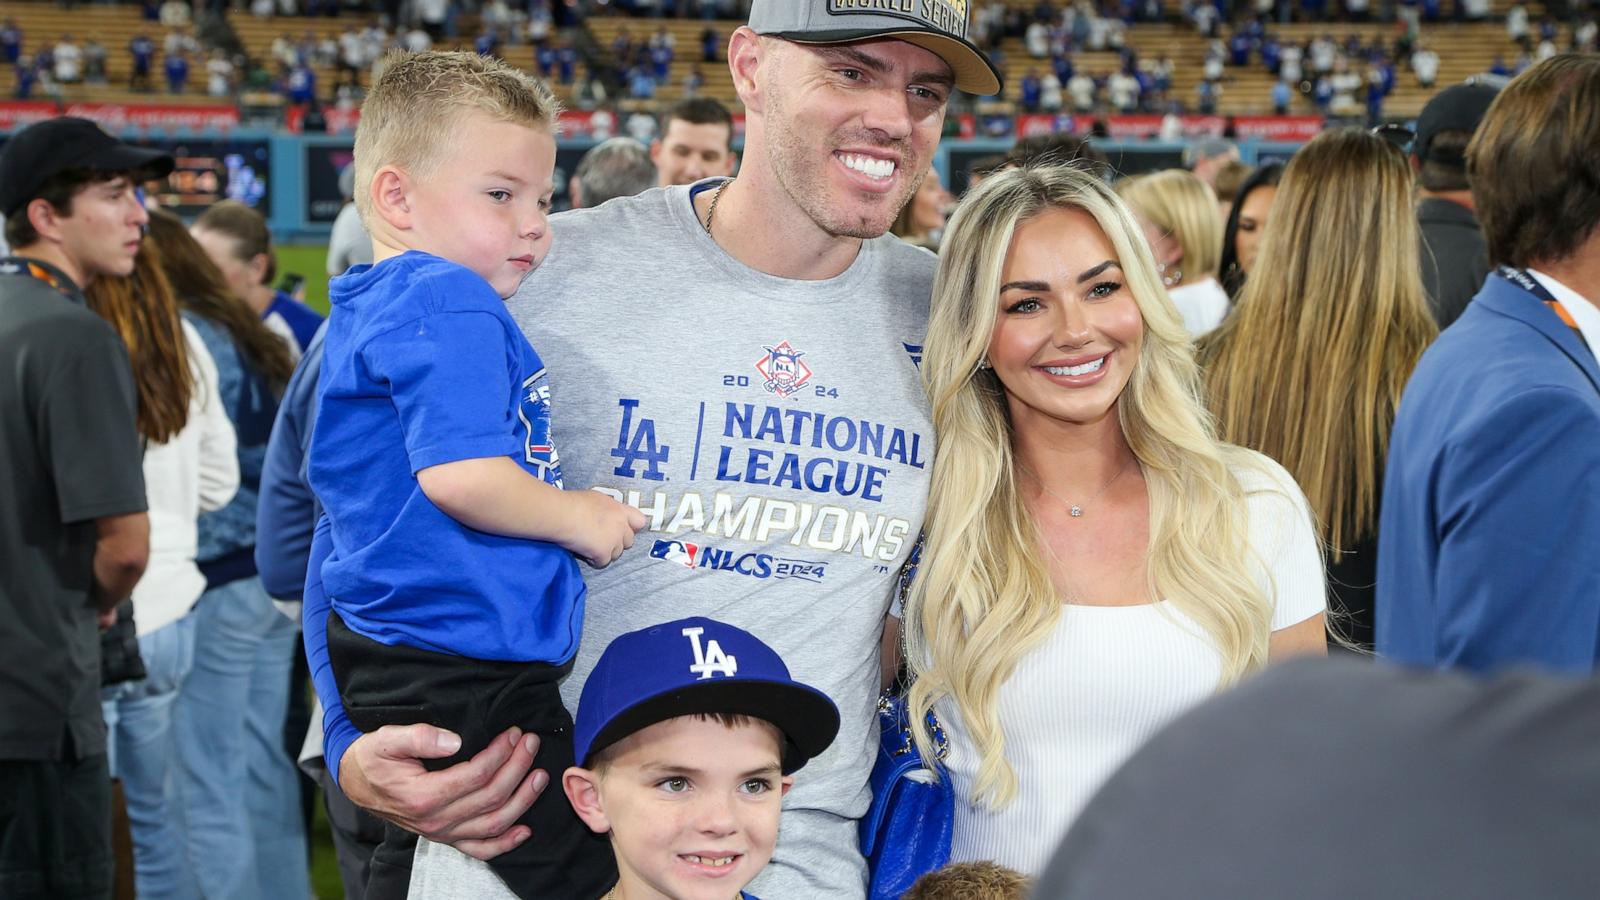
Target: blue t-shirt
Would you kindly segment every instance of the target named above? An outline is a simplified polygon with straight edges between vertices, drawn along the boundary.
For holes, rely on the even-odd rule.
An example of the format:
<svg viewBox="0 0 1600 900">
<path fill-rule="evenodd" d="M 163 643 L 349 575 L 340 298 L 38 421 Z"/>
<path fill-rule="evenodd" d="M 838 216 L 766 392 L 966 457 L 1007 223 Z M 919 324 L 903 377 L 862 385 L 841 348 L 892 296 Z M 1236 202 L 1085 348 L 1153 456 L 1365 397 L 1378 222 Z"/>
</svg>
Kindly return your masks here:
<svg viewBox="0 0 1600 900">
<path fill-rule="evenodd" d="M 333 312 L 327 330 L 308 476 L 331 525 L 332 552 L 320 571 L 330 603 L 352 630 L 379 642 L 486 660 L 563 664 L 576 652 L 586 591 L 573 556 L 557 545 L 475 531 L 442 512 L 423 494 L 414 474 L 424 468 L 467 459 L 509 456 L 531 474 L 560 488 L 559 458 L 551 441 L 548 381 L 544 366 L 486 280 L 458 264 L 416 251 L 369 266 L 356 266 L 330 283 Z"/>
<path fill-rule="evenodd" d="M 277 291 L 263 318 L 275 314 L 281 316 L 288 325 L 295 338 L 299 350 L 302 355 L 306 352 L 323 321 L 323 317 L 308 306 L 295 300 L 283 291 Z"/>
</svg>

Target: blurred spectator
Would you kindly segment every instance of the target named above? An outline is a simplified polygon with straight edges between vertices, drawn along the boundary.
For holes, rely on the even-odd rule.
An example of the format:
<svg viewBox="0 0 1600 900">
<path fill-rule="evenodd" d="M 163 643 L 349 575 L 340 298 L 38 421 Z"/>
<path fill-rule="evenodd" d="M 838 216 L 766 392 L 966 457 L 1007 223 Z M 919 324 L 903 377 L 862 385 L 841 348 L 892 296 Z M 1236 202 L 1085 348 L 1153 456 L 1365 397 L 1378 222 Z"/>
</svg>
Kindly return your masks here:
<svg viewBox="0 0 1600 900">
<path fill-rule="evenodd" d="M 923 247 L 937 253 L 949 213 L 956 200 L 945 188 L 937 169 L 930 167 L 909 202 L 905 204 L 891 228 L 891 233 L 912 244 Z"/>
<path fill-rule="evenodd" d="M 1281 116 L 1288 115 L 1292 101 L 1293 92 L 1288 83 L 1282 80 L 1278 80 L 1272 85 L 1271 96 L 1274 114 Z"/>
<path fill-rule="evenodd" d="M 215 48 L 206 64 L 207 78 L 207 91 L 210 96 L 221 98 L 230 97 L 233 91 L 235 68 L 223 50 Z"/>
<path fill-rule="evenodd" d="M 74 84 L 81 80 L 83 56 L 82 51 L 70 34 L 64 34 L 53 50 L 54 75 L 56 82 L 63 84 Z"/>
<path fill-rule="evenodd" d="M 86 41 L 83 48 L 84 60 L 84 78 L 89 84 L 102 85 L 107 82 L 107 54 L 106 46 L 91 36 Z"/>
<path fill-rule="evenodd" d="M 254 560 L 255 524 L 261 466 L 279 395 L 293 368 L 291 352 L 233 292 L 175 215 L 151 213 L 151 232 L 164 249 L 165 266 L 189 323 L 199 332 L 218 367 L 220 394 L 237 436 L 241 483 L 233 502 L 200 518 L 197 559 L 208 586 L 195 606 L 195 672 L 204 674 L 184 681 L 174 708 L 179 786 L 190 858 L 204 896 L 307 898 L 306 853 L 294 773 L 282 741 L 297 625 L 275 608 L 257 576 Z"/>
<path fill-rule="evenodd" d="M 149 91 L 153 88 L 150 80 L 156 44 L 145 34 L 139 34 L 130 39 L 129 48 L 131 63 L 129 86 L 130 90 Z"/>
<path fill-rule="evenodd" d="M 275 287 L 277 264 L 270 231 L 264 217 L 258 212 L 237 201 L 228 200 L 214 204 L 197 218 L 190 230 L 194 240 L 202 247 L 234 293 L 256 314 L 269 330 L 282 337 L 296 360 L 308 345 L 323 320 L 320 314 Z"/>
<path fill-rule="evenodd" d="M 1280 163 L 1268 163 L 1254 171 L 1240 188 L 1225 226 L 1221 264 L 1221 282 L 1231 296 L 1237 298 L 1256 256 L 1257 251 L 1268 224 L 1284 166 Z"/>
<path fill-rule="evenodd" d="M 1020 81 L 1019 90 L 1021 107 L 1026 112 L 1035 112 L 1039 110 L 1042 86 L 1037 68 L 1029 68 Z"/>
<path fill-rule="evenodd" d="M 159 21 L 162 26 L 170 29 L 188 27 L 191 22 L 191 9 L 188 3 L 183 0 L 166 0 L 159 7 Z"/>
<path fill-rule="evenodd" d="M 1232 141 L 1217 137 L 1202 137 L 1191 141 L 1183 150 L 1183 167 L 1192 172 L 1202 181 L 1209 185 L 1214 184 L 1218 172 L 1229 163 L 1238 161 L 1240 157 L 1238 148 Z"/>
<path fill-rule="evenodd" d="M 1221 219 L 1225 224 L 1229 218 L 1236 195 L 1243 184 L 1253 171 L 1252 167 L 1238 160 L 1230 160 L 1217 170 L 1212 185 L 1218 200 L 1218 207 Z"/>
<path fill-rule="evenodd" d="M 573 208 L 596 207 L 614 198 L 633 196 L 657 185 L 657 172 L 648 147 L 630 137 L 614 137 L 591 148 L 584 155 L 570 181 L 569 192 Z"/>
<path fill-rule="evenodd" d="M 1439 54 L 1425 43 L 1413 53 L 1411 60 L 1412 67 L 1420 86 L 1431 89 L 1436 80 L 1440 63 Z"/>
<path fill-rule="evenodd" d="M 1406 665 L 1456 667 L 1479 671 L 1531 665 L 1588 676 L 1600 662 L 1600 559 L 1591 550 L 1600 540 L 1600 379 L 1600 154 L 1600 56 L 1564 55 L 1535 65 L 1499 93 L 1467 148 L 1467 171 L 1491 263 L 1499 266 L 1453 326 L 1447 329 L 1417 368 L 1397 419 L 1388 459 L 1379 561 L 1378 652 Z"/>
<path fill-rule="evenodd" d="M 181 685 L 192 671 L 195 618 L 189 612 L 206 585 L 196 562 L 198 517 L 230 502 L 240 484 L 236 439 L 219 394 L 217 369 L 197 330 L 180 319 L 177 300 L 161 266 L 160 250 L 153 239 L 145 238 L 130 279 L 99 279 L 85 292 L 89 307 L 117 329 L 130 349 L 140 401 L 138 423 L 144 444 L 143 471 L 149 509 L 151 550 L 148 568 L 131 596 L 139 650 L 147 677 L 101 688 L 112 776 L 122 781 L 133 842 L 133 878 L 139 894 L 148 897 L 183 897 L 194 892 L 194 874 L 186 856 L 184 828 L 171 780 L 177 776 L 171 711 Z"/>
<path fill-rule="evenodd" d="M 1102 180 L 1109 180 L 1111 171 L 1107 155 L 1087 138 L 1083 138 L 1067 133 L 1052 133 L 1025 138 L 1016 142 L 1006 155 L 1002 168 L 1007 169 L 1024 166 L 1074 164 L 1097 174 Z"/>
<path fill-rule="evenodd" d="M 23 33 L 13 18 L 7 17 L 0 29 L 0 61 L 13 65 L 17 63 L 21 54 Z"/>
<path fill-rule="evenodd" d="M 1523 3 L 1519 2 L 1513 4 L 1506 14 L 1506 28 L 1508 39 L 1517 44 L 1524 50 L 1530 49 L 1530 22 L 1528 9 Z"/>
<path fill-rule="evenodd" d="M 1040 107 L 1044 112 L 1053 113 L 1060 112 L 1064 106 L 1064 98 L 1062 82 L 1054 71 L 1047 71 L 1041 79 L 1040 96 Z"/>
<path fill-rule="evenodd" d="M 1408 377 L 1436 332 L 1418 273 L 1418 242 L 1410 165 L 1384 138 L 1357 127 L 1324 131 L 1289 159 L 1273 204 L 1272 219 L 1231 316 L 1201 342 L 1197 352 L 1220 438 L 1276 459 L 1303 490 L 1326 551 L 1330 633 L 1368 651 L 1371 647 L 1382 473 L 1390 427 Z"/>
<path fill-rule="evenodd" d="M 338 184 L 344 202 L 331 230 L 326 265 L 327 273 L 330 278 L 340 275 L 354 265 L 371 264 L 374 257 L 372 241 L 364 226 L 353 198 L 354 163 L 346 165 L 340 172 Z"/>
<path fill-rule="evenodd" d="M 733 137 L 733 119 L 727 108 L 718 101 L 707 97 L 683 101 L 671 107 L 663 117 L 661 137 L 650 144 L 650 157 L 658 172 L 658 184 L 662 186 L 693 183 L 704 178 L 731 175 L 738 160 L 732 149 Z"/>
<path fill-rule="evenodd" d="M 166 55 L 164 62 L 164 71 L 169 93 L 174 94 L 182 94 L 186 88 L 190 69 L 188 59 L 183 51 Z"/>
<path fill-rule="evenodd" d="M 283 84 L 283 92 L 292 104 L 310 104 L 315 100 L 316 88 L 316 75 L 307 62 L 299 62 L 286 73 Z"/>
<path fill-rule="evenodd" d="M 1422 278 L 1435 317 L 1441 329 L 1453 324 L 1482 287 L 1491 270 L 1484 239 L 1474 212 L 1474 203 L 1466 169 L 1466 150 L 1473 135 L 1499 91 L 1486 85 L 1457 85 L 1439 92 L 1425 105 L 1419 117 L 1411 156 L 1420 181 L 1417 209 L 1422 244 L 1420 258 Z"/>
<path fill-rule="evenodd" d="M 1519 675 L 1484 681 L 1343 660 L 1299 661 L 1272 669 L 1201 707 L 1156 736 L 1105 784 L 1038 881 L 1037 900 L 1104 900 L 1280 898 L 1303 900 L 1538 897 L 1542 900 L 1593 900 L 1593 848 L 1600 840 L 1600 772 L 1592 753 L 1600 738 L 1600 682 Z M 1249 846 L 1260 860 L 1241 866 L 1233 854 Z"/>
<path fill-rule="evenodd" d="M 1197 338 L 1215 329 L 1229 311 L 1229 298 L 1218 282 L 1223 225 L 1215 193 L 1205 181 L 1185 170 L 1166 170 L 1126 180 L 1118 185 L 1118 192 L 1134 212 L 1149 243 L 1164 287 L 1192 336 Z"/>
</svg>

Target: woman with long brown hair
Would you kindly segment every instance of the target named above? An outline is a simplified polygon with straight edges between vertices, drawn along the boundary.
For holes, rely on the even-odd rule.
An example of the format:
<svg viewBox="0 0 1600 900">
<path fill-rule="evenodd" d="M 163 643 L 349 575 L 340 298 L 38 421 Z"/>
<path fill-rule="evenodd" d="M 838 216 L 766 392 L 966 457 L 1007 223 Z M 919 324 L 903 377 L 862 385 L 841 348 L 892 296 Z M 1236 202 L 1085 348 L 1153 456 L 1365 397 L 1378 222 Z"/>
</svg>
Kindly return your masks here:
<svg viewBox="0 0 1600 900">
<path fill-rule="evenodd" d="M 1389 435 L 1404 385 L 1436 332 L 1421 282 L 1411 168 L 1402 154 L 1382 138 L 1354 128 L 1324 132 L 1299 151 L 1286 166 L 1272 209 L 1272 221 L 1232 315 L 1201 343 L 1199 354 L 1220 435 L 1226 440 L 1262 452 L 1283 465 L 1303 489 L 1327 542 L 1327 567 L 1332 597 L 1330 619 L 1353 643 L 1370 649 L 1379 499 Z"/>
<path fill-rule="evenodd" d="M 217 363 L 222 400 L 238 435 L 239 491 L 232 503 L 200 518 L 198 560 L 208 583 L 196 606 L 195 672 L 180 691 L 175 714 L 179 762 L 178 781 L 184 804 L 189 855 L 204 896 L 267 896 L 303 900 L 308 896 L 304 842 L 295 773 L 282 741 L 298 622 L 278 610 L 260 582 L 254 561 L 256 512 L 262 463 L 281 392 L 294 367 L 288 347 L 230 287 L 216 266 L 176 217 L 160 212 L 150 214 L 150 236 L 160 248 L 186 321 L 196 329 Z"/>
<path fill-rule="evenodd" d="M 108 754 L 112 774 L 122 780 L 132 829 L 136 888 L 144 896 L 179 897 L 196 896 L 170 777 L 175 764 L 172 707 L 193 660 L 194 618 L 189 612 L 206 584 L 196 564 L 198 516 L 226 504 L 236 491 L 239 476 L 233 429 L 221 405 L 216 367 L 197 330 L 182 321 L 156 246 L 146 239 L 129 278 L 99 278 L 84 292 L 89 307 L 116 328 L 129 350 L 138 398 L 137 426 L 144 445 L 143 468 L 150 524 L 150 563 L 132 594 L 136 632 L 147 674 L 144 679 L 103 688 L 102 705 L 108 729 Z"/>
</svg>

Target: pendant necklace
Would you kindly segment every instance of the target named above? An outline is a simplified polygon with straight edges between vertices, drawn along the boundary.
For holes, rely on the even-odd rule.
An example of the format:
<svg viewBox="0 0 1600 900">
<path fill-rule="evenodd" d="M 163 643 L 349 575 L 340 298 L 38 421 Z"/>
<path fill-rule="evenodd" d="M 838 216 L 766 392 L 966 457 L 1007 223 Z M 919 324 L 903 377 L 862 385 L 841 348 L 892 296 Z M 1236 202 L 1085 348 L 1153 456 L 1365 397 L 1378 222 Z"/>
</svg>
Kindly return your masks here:
<svg viewBox="0 0 1600 900">
<path fill-rule="evenodd" d="M 1068 510 L 1070 516 L 1076 518 L 1084 517 L 1085 511 L 1084 505 L 1071 502 L 1048 487 L 1039 476 L 1026 466 L 1019 463 L 1019 467 L 1036 481 L 1042 490 L 1062 503 Z M 1092 503 L 1105 493 L 1128 467 L 1130 456 L 1097 493 L 1084 502 Z"/>
</svg>

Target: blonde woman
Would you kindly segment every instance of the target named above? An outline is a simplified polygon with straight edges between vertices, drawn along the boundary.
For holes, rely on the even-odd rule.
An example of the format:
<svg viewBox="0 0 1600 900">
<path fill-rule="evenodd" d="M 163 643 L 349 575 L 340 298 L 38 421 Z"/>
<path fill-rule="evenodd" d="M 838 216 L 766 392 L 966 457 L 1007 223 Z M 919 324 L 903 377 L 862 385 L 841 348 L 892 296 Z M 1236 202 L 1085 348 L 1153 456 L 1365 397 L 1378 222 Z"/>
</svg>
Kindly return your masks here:
<svg viewBox="0 0 1600 900">
<path fill-rule="evenodd" d="M 1213 188 L 1191 173 L 1183 170 L 1167 170 L 1129 179 L 1120 184 L 1117 191 L 1135 213 L 1154 254 L 1158 273 L 1190 334 L 1198 338 L 1217 327 L 1229 311 L 1229 296 L 1217 280 L 1223 240 L 1223 222 Z"/>
<path fill-rule="evenodd" d="M 1200 345 L 1199 353 L 1218 430 L 1225 439 L 1262 452 L 1283 465 L 1305 491 L 1328 548 L 1328 574 L 1336 629 L 1358 646 L 1371 649 L 1379 499 L 1390 431 L 1404 386 L 1437 331 L 1420 278 L 1419 246 L 1411 169 L 1403 155 L 1382 138 L 1355 128 L 1324 132 L 1299 151 L 1286 167 L 1274 204 L 1273 221 L 1231 318 Z"/>
<path fill-rule="evenodd" d="M 957 798 L 952 861 L 989 859 L 1034 876 L 1097 786 L 1161 724 L 1271 659 L 1323 651 L 1323 580 L 1316 538 L 1301 492 L 1280 468 L 1262 456 L 1217 442 L 1201 405 L 1187 333 L 1164 291 L 1139 224 L 1108 186 L 1077 168 L 1028 166 L 993 177 L 964 199 L 951 223 L 937 277 L 923 369 L 937 435 L 922 563 L 903 610 L 913 723 L 934 708 L 951 738 L 947 765 Z M 919 748 L 930 753 L 930 735 L 919 733 Z"/>
</svg>

